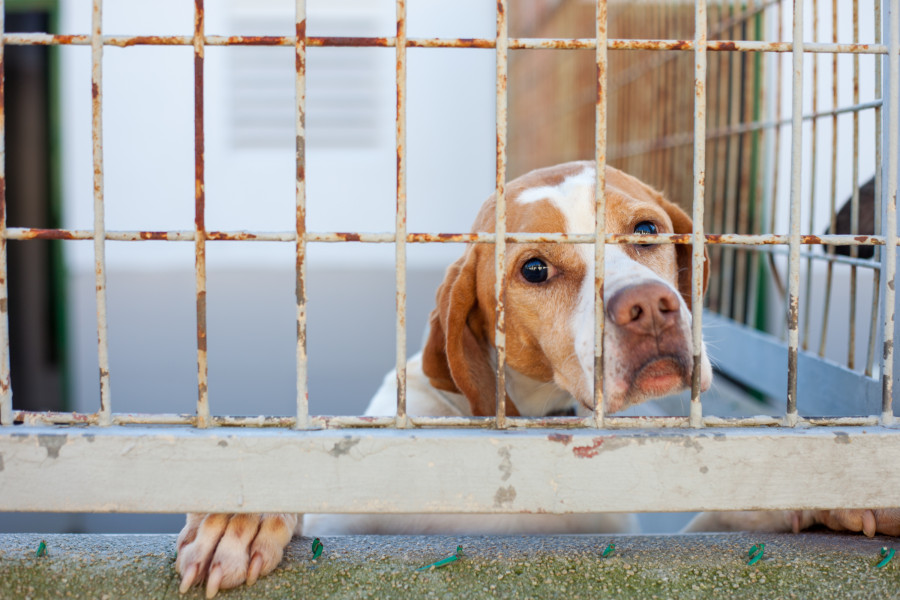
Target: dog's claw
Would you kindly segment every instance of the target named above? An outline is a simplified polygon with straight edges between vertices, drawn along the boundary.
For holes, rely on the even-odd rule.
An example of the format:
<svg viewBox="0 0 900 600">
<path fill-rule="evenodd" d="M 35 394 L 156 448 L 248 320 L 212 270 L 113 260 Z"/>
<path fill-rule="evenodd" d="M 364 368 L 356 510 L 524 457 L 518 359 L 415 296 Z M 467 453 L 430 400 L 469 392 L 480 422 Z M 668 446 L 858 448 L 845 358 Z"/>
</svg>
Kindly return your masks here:
<svg viewBox="0 0 900 600">
<path fill-rule="evenodd" d="M 261 572 L 263 564 L 263 557 L 258 553 L 254 553 L 248 568 L 246 583 L 249 586 L 255 584 Z"/>
<path fill-rule="evenodd" d="M 218 564 L 210 570 L 207 580 L 206 593 L 206 599 L 212 599 L 217 593 L 219 591 L 220 585 L 224 576 L 222 569 Z"/>
<path fill-rule="evenodd" d="M 869 538 L 874 537 L 877 529 L 877 525 L 875 515 L 872 510 L 865 510 L 862 516 L 863 533 Z"/>
<path fill-rule="evenodd" d="M 188 565 L 185 571 L 180 585 L 179 592 L 182 594 L 186 593 L 194 583 L 199 570 L 199 565 L 195 563 Z"/>
</svg>

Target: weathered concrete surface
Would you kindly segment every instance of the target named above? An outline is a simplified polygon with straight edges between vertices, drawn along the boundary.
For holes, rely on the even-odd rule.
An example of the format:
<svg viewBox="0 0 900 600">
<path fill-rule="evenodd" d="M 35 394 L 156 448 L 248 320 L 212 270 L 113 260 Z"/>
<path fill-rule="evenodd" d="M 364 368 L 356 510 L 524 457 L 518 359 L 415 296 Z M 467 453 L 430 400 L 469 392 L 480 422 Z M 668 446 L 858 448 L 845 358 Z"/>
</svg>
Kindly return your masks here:
<svg viewBox="0 0 900 600">
<path fill-rule="evenodd" d="M 881 546 L 900 548 L 900 540 L 884 538 L 867 539 L 861 536 L 810 533 L 798 535 L 766 534 L 730 534 L 655 536 L 452 537 L 324 537 L 324 554 L 312 562 L 309 538 L 294 539 L 280 568 L 250 588 L 242 587 L 219 594 L 223 600 L 253 598 L 438 598 L 457 599 L 490 597 L 519 598 L 751 598 L 755 600 L 781 598 L 900 598 L 900 555 L 883 568 L 875 568 Z M 174 567 L 174 535 L 0 535 L 0 599 L 78 598 L 105 599 L 128 598 L 180 598 Z M 447 566 L 421 573 L 415 569 L 452 554 L 460 543 L 465 557 Z M 759 541 L 766 543 L 764 559 L 753 566 L 746 565 L 748 548 Z M 34 553 L 42 539 L 46 540 L 49 555 L 38 559 Z M 605 559 L 600 554 L 611 540 L 617 550 Z M 202 591 L 197 587 L 183 597 L 203 598 Z"/>
</svg>

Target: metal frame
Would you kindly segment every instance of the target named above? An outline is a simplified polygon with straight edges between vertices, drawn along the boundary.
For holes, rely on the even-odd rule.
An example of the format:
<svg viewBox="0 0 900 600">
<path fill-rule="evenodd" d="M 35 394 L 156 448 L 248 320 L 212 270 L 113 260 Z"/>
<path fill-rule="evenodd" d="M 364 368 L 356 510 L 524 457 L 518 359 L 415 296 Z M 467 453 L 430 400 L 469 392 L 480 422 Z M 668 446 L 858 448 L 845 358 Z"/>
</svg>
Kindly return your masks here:
<svg viewBox="0 0 900 600">
<path fill-rule="evenodd" d="M 295 36 L 216 36 L 205 34 L 203 0 L 195 0 L 193 36 L 109 36 L 101 31 L 102 0 L 94 0 L 91 35 L 2 34 L 3 0 L 0 0 L 0 68 L 5 44 L 90 45 L 92 50 L 94 225 L 92 230 L 6 228 L 4 153 L 0 145 L 0 457 L 0 510 L 159 511 L 420 511 L 455 512 L 671 510 L 880 506 L 894 503 L 900 491 L 900 478 L 881 457 L 900 450 L 900 431 L 892 428 L 896 250 L 897 137 L 900 54 L 897 0 L 889 0 L 887 44 L 804 43 L 802 2 L 795 2 L 793 43 L 708 39 L 707 0 L 695 0 L 695 39 L 673 40 L 607 39 L 607 0 L 597 0 L 595 39 L 527 39 L 508 36 L 507 0 L 498 0 L 495 39 L 420 39 L 407 37 L 405 0 L 396 0 L 396 36 L 380 38 L 307 37 L 305 1 L 296 0 Z M 785 416 L 732 419 L 704 416 L 700 396 L 699 352 L 695 357 L 689 417 L 611 418 L 602 413 L 602 318 L 595 321 L 595 411 L 593 417 L 525 419 L 506 416 L 504 269 L 507 243 L 528 242 L 595 244 L 595 310 L 603 315 L 604 243 L 687 244 L 692 245 L 693 343 L 699 349 L 702 337 L 702 275 L 705 245 L 787 246 L 789 255 L 787 374 Z M 194 47 L 195 115 L 195 228 L 190 231 L 106 231 L 104 215 L 102 120 L 102 54 L 105 46 L 180 45 Z M 210 231 L 205 227 L 204 114 L 204 47 L 239 45 L 294 46 L 296 59 L 296 228 L 282 232 Z M 395 231 L 386 233 L 310 232 L 306 230 L 305 159 L 305 49 L 317 46 L 373 46 L 396 48 L 396 145 L 397 173 Z M 494 48 L 496 53 L 496 230 L 492 233 L 408 233 L 406 226 L 406 56 L 408 48 Z M 510 49 L 594 49 L 597 79 L 595 160 L 597 171 L 595 234 L 522 234 L 506 230 L 507 57 Z M 663 138 L 658 144 L 693 144 L 693 233 L 647 236 L 604 234 L 608 51 L 613 49 L 694 52 L 694 130 L 692 138 Z M 282 241 L 296 245 L 297 347 L 297 414 L 292 417 L 239 418 L 213 415 L 208 395 L 206 353 L 206 241 Z M 491 418 L 409 417 L 406 412 L 406 243 L 495 243 L 497 380 L 496 415 Z M 791 52 L 793 63 L 791 224 L 789 235 L 706 234 L 703 229 L 706 168 L 707 57 L 709 52 Z M 393 243 L 396 247 L 397 415 L 383 418 L 310 416 L 308 409 L 306 330 L 306 245 L 311 242 Z M 7 240 L 86 239 L 94 240 L 101 398 L 97 414 L 14 412 L 10 380 L 5 268 Z M 197 415 L 127 415 L 113 412 L 108 354 L 105 241 L 162 240 L 195 243 L 198 387 Z M 888 90 L 884 235 L 801 235 L 800 220 L 803 120 L 881 106 L 872 102 L 808 115 L 802 113 L 804 55 L 810 53 L 887 55 L 890 67 L 883 72 Z M 886 245 L 880 270 L 885 297 L 880 416 L 801 418 L 797 402 L 801 245 Z M 514 502 L 496 484 L 497 466 L 481 458 L 495 452 L 506 447 L 528 468 L 516 469 L 515 484 L 529 491 Z M 337 433 L 313 429 L 439 427 L 504 429 L 587 428 L 576 433 L 415 431 Z M 795 463 L 797 455 L 825 462 L 845 479 L 840 487 Z M 370 481 L 386 468 L 402 472 L 408 484 L 373 488 L 347 482 Z M 712 131 L 713 136 L 782 126 L 778 119 Z M 115 428 L 114 425 L 193 425 L 196 429 Z M 217 429 L 222 426 L 293 428 L 299 432 Z M 64 432 L 39 425 L 84 424 L 101 426 Z M 647 478 L 634 464 L 670 464 Z M 0 78 L 0 144 L 4 137 L 3 90 Z M 271 456 L 287 476 L 272 481 Z M 110 485 L 82 486 L 98 472 Z M 785 459 L 799 468 L 784 470 Z M 763 433 L 747 427 L 769 426 Z M 243 465 L 235 478 L 232 465 Z"/>
</svg>

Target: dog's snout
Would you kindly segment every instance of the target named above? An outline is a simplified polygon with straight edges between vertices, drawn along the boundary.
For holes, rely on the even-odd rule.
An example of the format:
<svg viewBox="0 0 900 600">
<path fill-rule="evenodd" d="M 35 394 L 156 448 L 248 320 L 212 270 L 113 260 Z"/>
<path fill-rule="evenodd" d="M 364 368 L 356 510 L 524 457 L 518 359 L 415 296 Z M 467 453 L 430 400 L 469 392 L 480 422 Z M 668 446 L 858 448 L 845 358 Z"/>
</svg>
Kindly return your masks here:
<svg viewBox="0 0 900 600">
<path fill-rule="evenodd" d="M 657 335 L 662 331 L 678 323 L 680 316 L 679 298 L 671 288 L 660 282 L 647 282 L 628 286 L 616 292 L 607 303 L 608 318 L 616 325 L 634 334 L 643 335 Z"/>
</svg>

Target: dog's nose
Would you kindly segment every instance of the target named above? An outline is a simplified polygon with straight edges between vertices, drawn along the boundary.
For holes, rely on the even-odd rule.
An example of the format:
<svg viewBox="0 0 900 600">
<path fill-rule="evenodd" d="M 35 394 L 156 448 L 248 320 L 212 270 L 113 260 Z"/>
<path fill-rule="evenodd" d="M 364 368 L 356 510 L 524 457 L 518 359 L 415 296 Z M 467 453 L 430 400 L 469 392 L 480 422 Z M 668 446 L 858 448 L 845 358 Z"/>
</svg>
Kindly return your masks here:
<svg viewBox="0 0 900 600">
<path fill-rule="evenodd" d="M 657 335 L 664 330 L 678 323 L 680 319 L 680 311 L 679 298 L 671 288 L 659 282 L 646 282 L 628 286 L 616 292 L 607 303 L 608 318 L 618 326 L 638 335 Z"/>
</svg>

